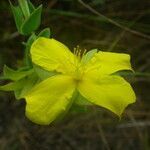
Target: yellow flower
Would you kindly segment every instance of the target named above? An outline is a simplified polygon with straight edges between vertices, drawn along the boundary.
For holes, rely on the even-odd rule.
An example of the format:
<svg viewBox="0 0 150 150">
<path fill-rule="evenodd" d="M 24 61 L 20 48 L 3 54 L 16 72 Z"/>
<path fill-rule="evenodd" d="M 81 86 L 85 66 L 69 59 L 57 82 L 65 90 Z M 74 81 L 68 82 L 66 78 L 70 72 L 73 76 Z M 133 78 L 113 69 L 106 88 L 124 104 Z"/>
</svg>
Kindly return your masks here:
<svg viewBox="0 0 150 150">
<path fill-rule="evenodd" d="M 48 78 L 43 81 L 34 87 L 25 97 L 27 105 L 26 106 L 26 116 L 32 121 L 36 123 L 45 125 L 49 124 L 59 116 L 72 102 L 72 97 L 73 93 L 77 90 L 80 94 L 90 102 L 108 109 L 119 116 L 120 116 L 127 105 L 135 102 L 135 95 L 133 90 L 129 83 L 125 81 L 122 77 L 115 75 L 114 73 L 121 70 L 132 70 L 130 63 L 130 56 L 127 54 L 122 54 L 106 52 L 97 52 L 91 57 L 86 57 L 91 53 L 82 54 L 78 47 L 75 51 L 74 54 L 64 45 L 54 39 L 49 39 L 41 37 L 34 42 L 31 48 L 31 55 L 33 63 L 39 66 L 48 71 L 55 71 L 59 73 L 54 76 Z"/>
</svg>

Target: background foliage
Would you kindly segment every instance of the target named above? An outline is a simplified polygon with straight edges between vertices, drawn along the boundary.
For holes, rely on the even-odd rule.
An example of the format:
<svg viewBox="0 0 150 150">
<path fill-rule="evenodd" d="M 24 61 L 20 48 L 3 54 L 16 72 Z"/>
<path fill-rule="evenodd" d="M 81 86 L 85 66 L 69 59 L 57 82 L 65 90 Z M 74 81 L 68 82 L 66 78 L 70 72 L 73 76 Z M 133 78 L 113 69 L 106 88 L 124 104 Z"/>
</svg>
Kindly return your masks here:
<svg viewBox="0 0 150 150">
<path fill-rule="evenodd" d="M 76 0 L 33 0 L 32 2 L 38 5 L 42 3 L 44 4 L 44 9 L 41 28 L 50 27 L 53 37 L 69 46 L 71 50 L 78 45 L 87 49 L 98 48 L 105 51 L 122 52 L 129 53 L 132 57 L 132 61 L 133 67 L 136 72 L 142 72 L 129 78 L 137 95 L 137 102 L 129 107 L 124 114 L 122 120 L 120 121 L 112 114 L 106 110 L 94 107 L 88 109 L 90 111 L 73 111 L 67 115 L 64 119 L 49 126 L 39 126 L 32 123 L 24 117 L 24 112 L 25 104 L 24 100 L 16 102 L 14 96 L 10 93 L 6 93 L 0 92 L 0 150 L 18 150 L 23 149 L 28 150 L 32 149 L 49 150 L 92 150 L 150 150 L 150 100 L 149 96 L 150 84 L 150 49 L 150 2 L 146 0 L 88 0 L 84 2 L 90 6 L 90 7 L 118 23 L 124 28 L 120 28 L 112 24 L 99 15 L 94 14 L 92 11 L 87 9 L 83 4 Z M 0 2 L 0 56 L 0 70 L 2 73 L 3 65 L 6 64 L 14 69 L 22 64 L 23 53 L 23 45 L 19 44 L 26 39 L 17 33 L 16 29 L 8 1 L 2 0 Z M 130 31 L 126 31 L 126 27 L 130 27 Z M 139 34 L 134 33 L 135 29 Z"/>
</svg>

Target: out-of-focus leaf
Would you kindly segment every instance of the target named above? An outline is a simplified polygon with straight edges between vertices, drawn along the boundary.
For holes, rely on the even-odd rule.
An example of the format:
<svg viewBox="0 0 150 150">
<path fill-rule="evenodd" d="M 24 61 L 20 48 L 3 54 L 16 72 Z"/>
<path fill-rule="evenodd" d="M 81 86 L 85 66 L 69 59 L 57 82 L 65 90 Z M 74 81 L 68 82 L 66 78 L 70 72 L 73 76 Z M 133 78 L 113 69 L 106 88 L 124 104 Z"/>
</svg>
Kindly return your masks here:
<svg viewBox="0 0 150 150">
<path fill-rule="evenodd" d="M 88 111 L 88 110 L 87 106 L 83 106 L 82 104 L 82 106 L 74 104 L 73 104 L 70 110 L 70 113 L 84 113 Z"/>
<path fill-rule="evenodd" d="M 23 96 L 28 93 L 26 92 L 29 92 L 33 87 L 34 86 L 40 81 L 38 77 L 34 72 L 33 74 L 32 74 L 29 76 L 23 79 L 24 81 L 24 85 L 18 90 L 16 90 L 14 91 L 16 99 L 18 99 L 18 100 L 25 97 Z"/>
<path fill-rule="evenodd" d="M 12 82 L 2 86 L 0 86 L 0 90 L 5 91 L 14 91 L 16 99 L 20 99 L 25 97 L 23 96 L 34 87 L 33 86 L 37 84 L 39 81 L 40 83 L 40 80 L 36 73 L 33 73 L 31 74 L 26 77 L 24 77 L 24 78 L 17 81 Z"/>
<path fill-rule="evenodd" d="M 30 12 L 31 14 L 35 9 L 35 8 L 33 4 L 32 4 L 30 0 L 28 0 L 28 4 Z"/>
<path fill-rule="evenodd" d="M 16 7 L 12 5 L 11 1 L 9 1 L 10 3 L 11 9 L 15 20 L 16 26 L 19 32 L 21 32 L 21 27 L 24 21 L 24 17 L 21 9 L 19 6 L 16 6 Z"/>
<path fill-rule="evenodd" d="M 34 70 L 33 69 L 27 70 L 21 70 L 23 71 L 18 70 L 16 71 L 10 68 L 5 65 L 3 71 L 3 75 L 4 76 L 0 77 L 0 79 L 7 79 L 15 81 L 17 81 L 32 73 L 33 73 Z"/>
<path fill-rule="evenodd" d="M 87 106 L 88 105 L 92 105 L 92 103 L 91 103 L 79 93 L 75 100 L 75 104 L 79 105 L 83 105 L 81 106 L 86 105 Z"/>
<path fill-rule="evenodd" d="M 41 17 L 42 9 L 42 5 L 41 5 L 36 9 L 35 10 L 30 16 L 27 20 L 26 19 L 21 28 L 21 33 L 25 35 L 27 35 L 31 33 L 36 30 L 39 26 L 41 22 Z"/>
<path fill-rule="evenodd" d="M 30 13 L 27 0 L 18 0 L 20 8 L 21 8 L 22 12 L 23 13 L 25 18 L 28 18 L 30 15 Z"/>
<path fill-rule="evenodd" d="M 45 70 L 40 67 L 36 65 L 34 65 L 34 69 L 37 74 L 41 80 L 47 79 L 47 78 L 55 75 L 57 74 L 59 73 L 57 73 L 53 71 L 54 72 L 50 72 L 46 70 Z"/>
<path fill-rule="evenodd" d="M 0 86 L 0 90 L 5 91 L 13 91 L 21 89 L 21 88 L 24 84 L 24 80 L 19 80 L 21 81 L 12 82 L 2 86 Z"/>
<path fill-rule="evenodd" d="M 26 44 L 27 47 L 30 48 L 32 44 L 37 38 L 37 37 L 34 32 L 29 38 Z"/>
</svg>

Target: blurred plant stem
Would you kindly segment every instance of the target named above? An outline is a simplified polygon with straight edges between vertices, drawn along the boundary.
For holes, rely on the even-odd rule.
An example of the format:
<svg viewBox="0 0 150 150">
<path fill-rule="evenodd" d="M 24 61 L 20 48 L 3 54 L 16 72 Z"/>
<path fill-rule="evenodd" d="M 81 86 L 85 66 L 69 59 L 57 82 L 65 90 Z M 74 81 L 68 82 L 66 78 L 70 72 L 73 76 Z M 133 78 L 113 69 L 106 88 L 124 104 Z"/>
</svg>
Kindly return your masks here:
<svg viewBox="0 0 150 150">
<path fill-rule="evenodd" d="M 77 1 L 90 11 L 94 14 L 95 14 L 100 17 L 114 25 L 126 31 L 138 36 L 146 39 L 150 40 L 150 36 L 145 34 L 131 29 L 127 27 L 122 25 L 115 21 L 103 15 L 94 9 L 89 5 L 85 3 L 81 0 L 79 0 Z"/>
</svg>

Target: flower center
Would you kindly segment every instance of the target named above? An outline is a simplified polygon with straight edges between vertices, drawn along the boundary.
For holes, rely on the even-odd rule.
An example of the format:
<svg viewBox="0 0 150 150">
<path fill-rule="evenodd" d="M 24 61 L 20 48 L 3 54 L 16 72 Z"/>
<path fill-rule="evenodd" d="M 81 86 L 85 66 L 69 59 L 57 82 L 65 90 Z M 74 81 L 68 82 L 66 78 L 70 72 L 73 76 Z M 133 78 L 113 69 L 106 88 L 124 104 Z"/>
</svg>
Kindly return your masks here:
<svg viewBox="0 0 150 150">
<path fill-rule="evenodd" d="M 74 62 L 75 69 L 73 75 L 75 82 L 77 83 L 81 81 L 84 73 L 84 69 L 82 63 L 81 65 L 81 60 L 84 55 L 85 55 L 86 51 L 86 49 L 83 50 L 79 48 L 81 47 L 77 46 L 78 47 L 74 48 L 74 54 L 77 58 L 77 61 Z"/>
</svg>

